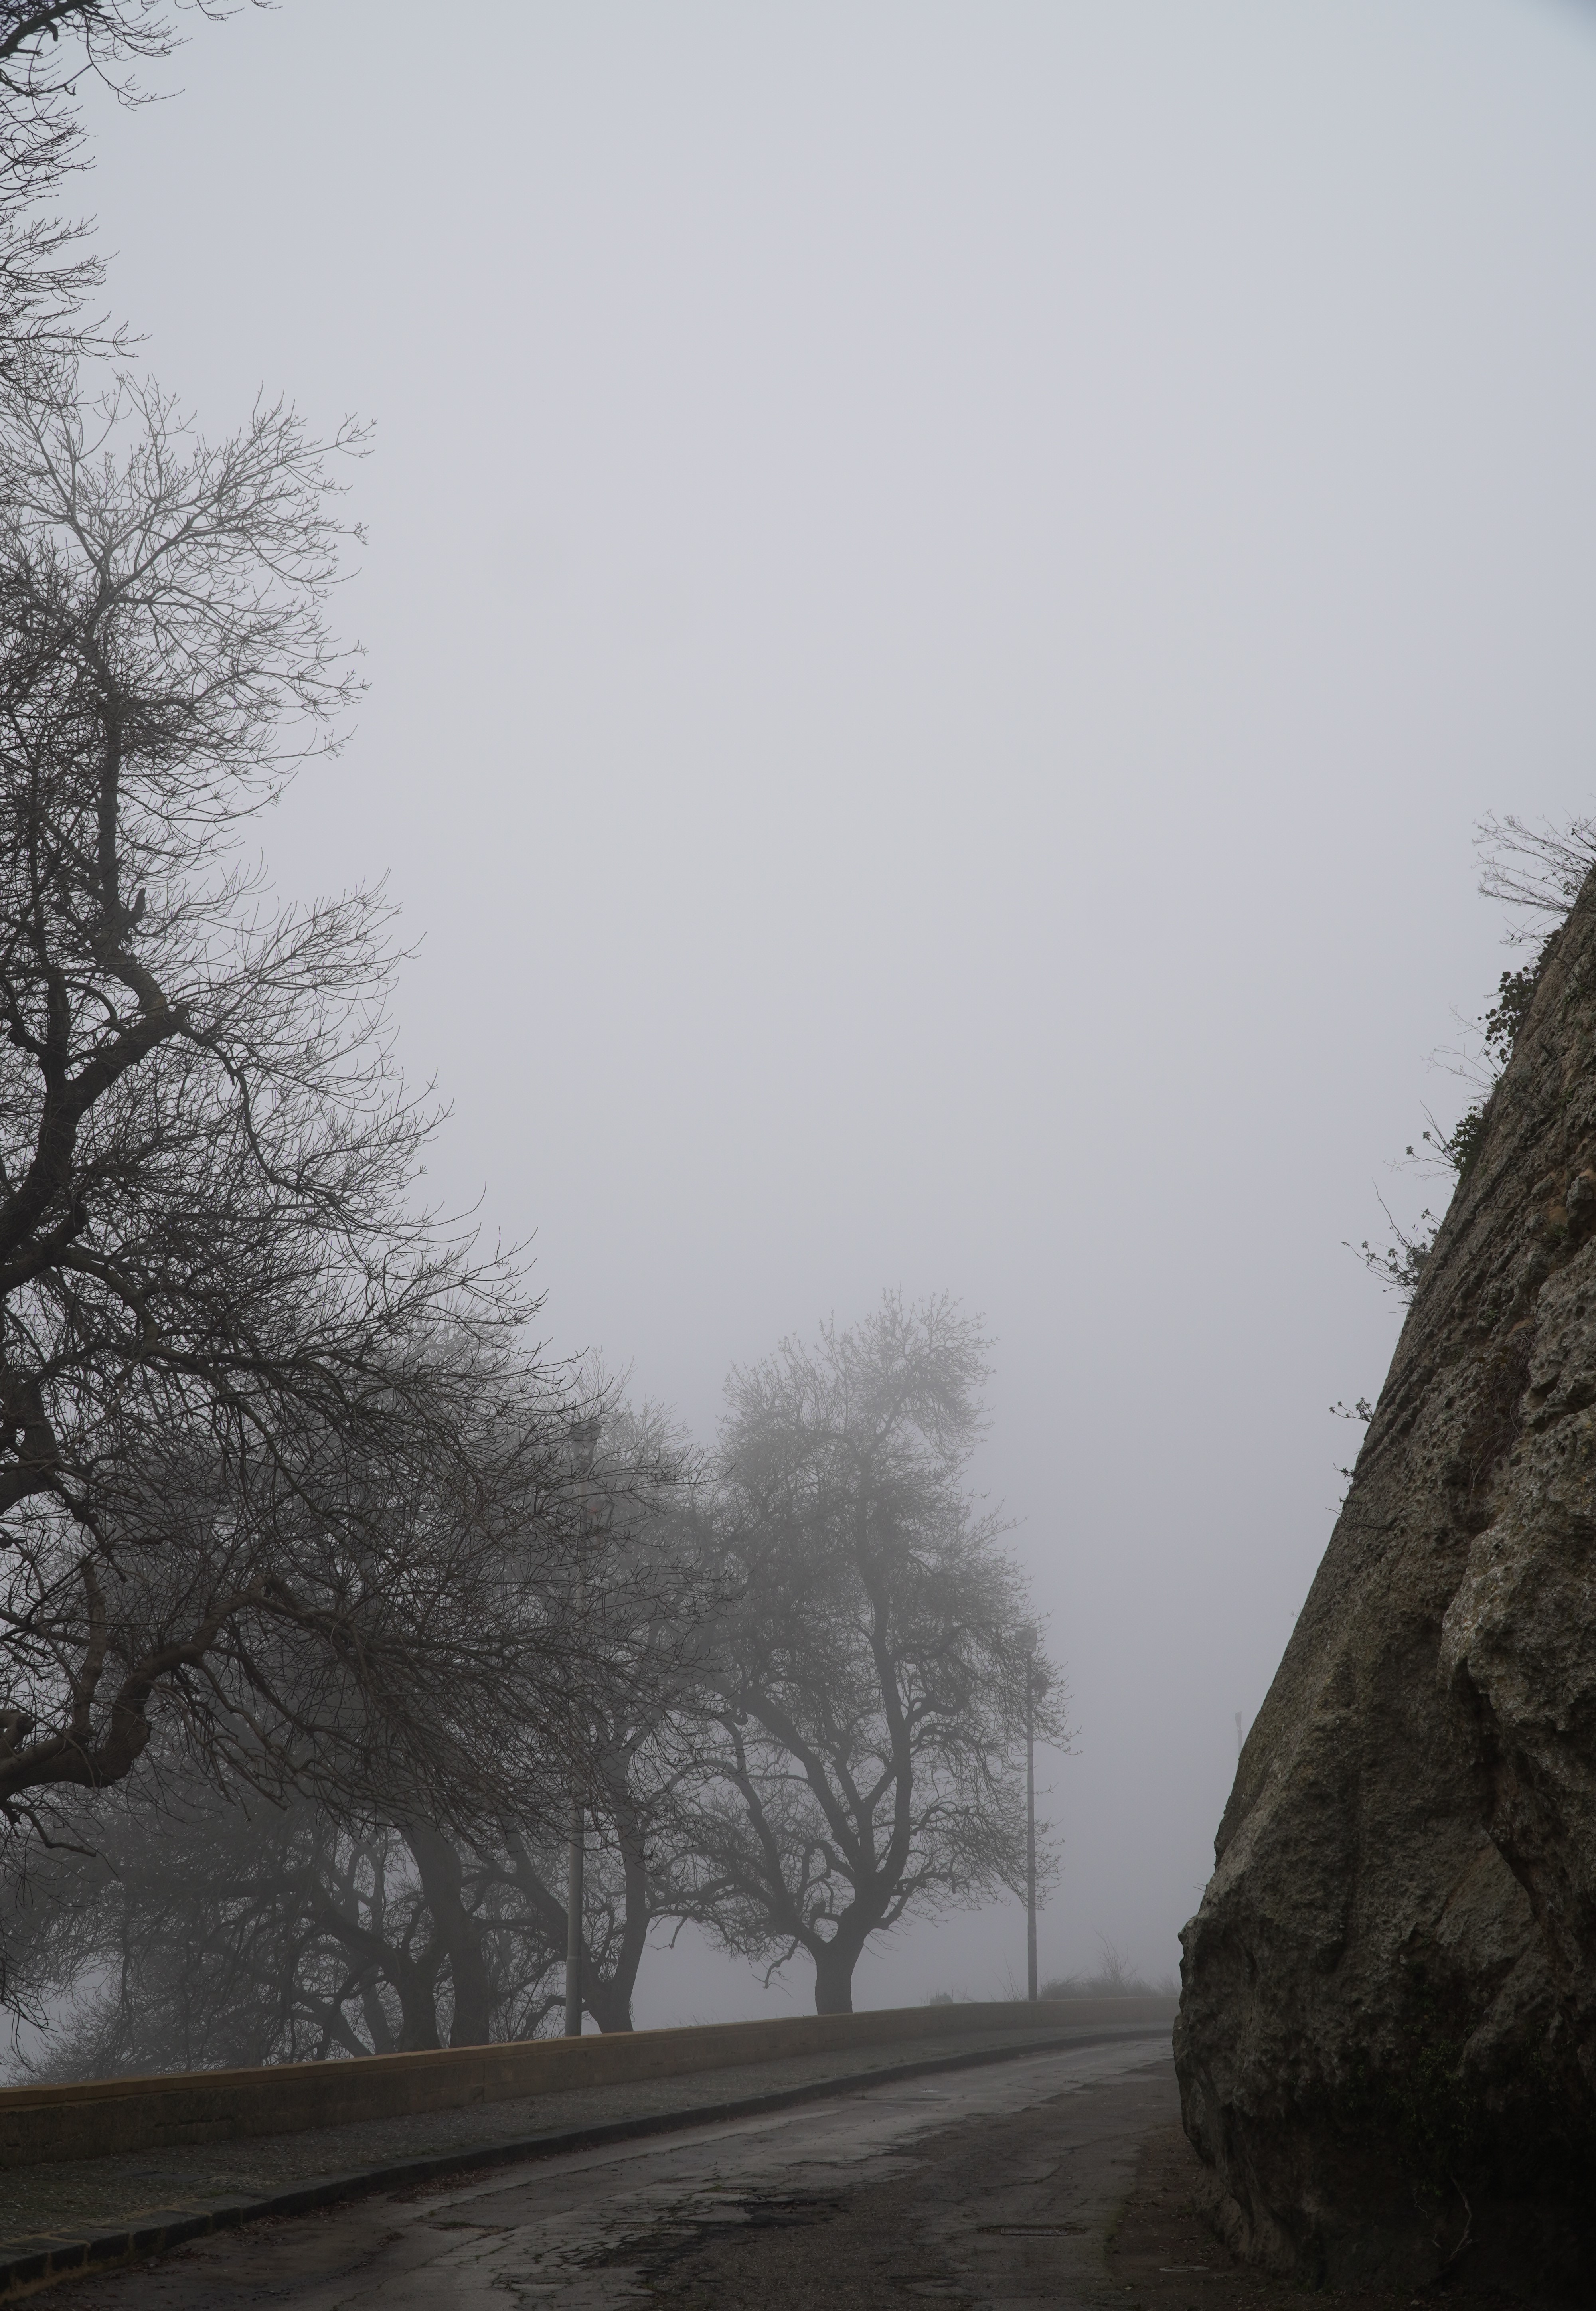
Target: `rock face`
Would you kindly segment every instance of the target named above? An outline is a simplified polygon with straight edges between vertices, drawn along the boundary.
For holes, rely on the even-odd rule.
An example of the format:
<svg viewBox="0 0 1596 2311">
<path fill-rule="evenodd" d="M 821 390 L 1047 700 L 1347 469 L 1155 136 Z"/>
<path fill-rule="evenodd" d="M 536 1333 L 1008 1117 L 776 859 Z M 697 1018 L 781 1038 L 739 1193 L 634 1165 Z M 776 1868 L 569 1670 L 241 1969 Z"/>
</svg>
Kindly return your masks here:
<svg viewBox="0 0 1596 2311">
<path fill-rule="evenodd" d="M 1330 1544 L 1242 1761 L 1217 1842 L 1217 1871 L 1188 1929 L 1176 2054 L 1188 2132 L 1223 2185 L 1225 2227 L 1247 2253 L 1305 2280 L 1508 2283 L 1535 2300 L 1596 2295 L 1596 877 L 1546 954 L 1534 999 L 1423 1276 Z"/>
</svg>

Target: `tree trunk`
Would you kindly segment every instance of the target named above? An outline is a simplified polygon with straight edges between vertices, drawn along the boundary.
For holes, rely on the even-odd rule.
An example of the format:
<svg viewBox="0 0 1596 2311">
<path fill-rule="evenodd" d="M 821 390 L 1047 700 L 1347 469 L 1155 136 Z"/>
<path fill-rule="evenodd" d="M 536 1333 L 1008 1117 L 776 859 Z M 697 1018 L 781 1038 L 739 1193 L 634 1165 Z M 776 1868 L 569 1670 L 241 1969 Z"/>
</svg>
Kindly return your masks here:
<svg viewBox="0 0 1596 2311">
<path fill-rule="evenodd" d="M 453 2047 L 487 2045 L 491 2036 L 492 1993 L 478 1923 L 463 1906 L 460 1858 L 452 1843 L 429 1824 L 406 1824 L 404 1833 L 416 1861 L 435 1933 L 449 1953 L 455 2004 L 449 2042 Z"/>
<path fill-rule="evenodd" d="M 624 1775 L 610 1777 L 609 1805 L 623 1866 L 624 1906 L 621 1931 L 609 1953 L 610 1973 L 604 1982 L 594 1981 L 589 2004 L 603 2032 L 632 2030 L 632 1997 L 651 1918 L 646 1841 Z"/>
<path fill-rule="evenodd" d="M 597 1956 L 584 1937 L 582 1958 L 583 2005 L 604 2034 L 632 2031 L 632 1997 L 651 1919 L 645 1838 L 623 1783 L 616 1788 L 613 1783 L 607 1797 L 624 1869 L 624 1906 L 621 1929 L 603 1951 L 608 1971 L 602 1972 Z M 510 1880 L 529 1903 L 539 1923 L 557 1949 L 565 1948 L 569 1912 L 545 1883 L 519 1832 L 510 1831 L 504 1841 L 510 1862 Z"/>
<path fill-rule="evenodd" d="M 395 2051 L 395 2043 L 390 2025 L 377 1992 L 375 1980 L 362 1984 L 360 1993 L 363 2017 L 373 2052 L 379 2054 Z"/>
<path fill-rule="evenodd" d="M 584 2003 L 597 2023 L 601 2033 L 629 2032 L 633 2028 L 627 1990 L 620 1982 L 598 1977 L 589 1957 L 584 1952 Z"/>
<path fill-rule="evenodd" d="M 396 1965 L 391 1975 L 401 2005 L 401 2028 L 398 2051 L 406 2052 L 437 2049 L 440 2044 L 437 2024 L 434 1982 L 431 1974 L 408 1965 Z"/>
<path fill-rule="evenodd" d="M 859 1953 L 855 1947 L 840 1947 L 836 1940 L 816 1946 L 812 1952 L 815 1967 L 815 2010 L 818 2014 L 852 2013 L 851 1976 Z"/>
</svg>

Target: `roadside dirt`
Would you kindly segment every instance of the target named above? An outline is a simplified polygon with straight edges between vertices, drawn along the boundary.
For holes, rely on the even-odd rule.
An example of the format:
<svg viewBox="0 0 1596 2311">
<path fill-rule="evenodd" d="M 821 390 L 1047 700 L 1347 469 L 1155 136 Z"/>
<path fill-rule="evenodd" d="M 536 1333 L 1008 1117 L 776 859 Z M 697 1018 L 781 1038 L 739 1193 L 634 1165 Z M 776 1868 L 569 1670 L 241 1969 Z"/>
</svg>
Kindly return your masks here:
<svg viewBox="0 0 1596 2311">
<path fill-rule="evenodd" d="M 1496 2294 L 1462 2293 L 1459 2288 L 1444 2286 L 1416 2294 L 1412 2289 L 1308 2292 L 1290 2282 L 1270 2277 L 1241 2262 L 1221 2243 L 1207 2219 L 1209 2190 L 1207 2173 L 1178 2125 L 1163 2125 L 1152 2132 L 1141 2144 L 1132 2191 L 1110 2237 L 1105 2264 L 1127 2311 L 1508 2311 L 1509 2298 Z M 1512 2311 L 1526 2311 L 1521 2298 Z"/>
</svg>

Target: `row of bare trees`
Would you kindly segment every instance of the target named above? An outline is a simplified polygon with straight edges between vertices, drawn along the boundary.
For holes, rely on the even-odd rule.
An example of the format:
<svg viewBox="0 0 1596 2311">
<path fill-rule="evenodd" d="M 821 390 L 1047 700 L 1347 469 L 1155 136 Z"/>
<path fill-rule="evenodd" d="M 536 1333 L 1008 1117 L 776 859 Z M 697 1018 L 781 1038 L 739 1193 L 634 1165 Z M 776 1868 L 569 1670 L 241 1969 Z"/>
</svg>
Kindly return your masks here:
<svg viewBox="0 0 1596 2311">
<path fill-rule="evenodd" d="M 846 2010 L 865 1946 L 906 1916 L 1020 1886 L 1025 1856 L 1021 1740 L 1032 1656 L 1022 1584 L 965 1484 L 983 1370 L 979 1328 L 945 1301 L 909 1308 L 890 1295 L 872 1318 L 734 1374 L 717 1450 L 704 1453 L 611 1402 L 597 1467 L 580 1489 L 586 1513 L 509 1541 L 510 1626 L 524 1633 L 537 1592 L 539 1652 L 498 1720 L 475 1775 L 462 1756 L 442 1777 L 414 1771 L 439 1708 L 432 1688 L 417 1690 L 403 1754 L 385 1748 L 326 1773 L 310 1740 L 293 1780 L 230 1773 L 231 1758 L 191 1747 L 186 1714 L 155 1705 L 146 1757 L 117 1791 L 63 1810 L 15 1892 L 10 1919 L 13 2004 L 62 2016 L 52 2064 L 68 2074 L 467 2044 L 549 2028 L 563 1990 L 567 1811 L 574 1786 L 585 1821 L 582 2002 L 600 2029 L 627 2029 L 644 1949 L 687 1922 L 767 1969 L 807 1956 L 820 2010 Z M 1049 1695 L 1040 1731 L 1062 1740 L 1061 1703 Z M 479 1585 L 472 1608 L 481 1622 L 495 1603 Z"/>
<path fill-rule="evenodd" d="M 1016 1883 L 1024 1826 L 1014 1759 L 1026 1674 L 1019 1583 L 964 1479 L 980 1424 L 980 1331 L 946 1303 L 901 1305 L 733 1377 L 722 1437 L 701 1452 L 529 1346 L 536 1307 L 515 1258 L 424 1202 L 420 1181 L 436 1112 L 404 1082 L 388 1022 L 397 958 L 380 890 L 298 905 L 275 900 L 252 850 L 260 811 L 343 744 L 360 676 L 327 619 L 349 537 L 340 479 L 366 441 L 354 424 L 322 441 L 281 401 L 215 439 L 130 364 L 125 341 L 87 314 L 97 268 L 48 205 L 79 164 L 76 83 L 166 52 L 171 32 L 158 0 L 0 0 L 0 1990 L 16 2014 L 56 2018 L 54 2062 L 88 2071 L 468 2042 L 537 2029 L 552 2013 L 565 1941 L 563 1837 L 574 1788 L 591 1850 L 581 1921 L 585 2005 L 602 2028 L 625 2028 L 648 1937 L 689 1920 L 767 1967 L 807 1953 L 822 2008 L 846 2007 L 859 1952 L 908 1912 Z M 568 1439 L 597 1420 L 604 1441 L 590 1480 L 574 1470 Z"/>
</svg>

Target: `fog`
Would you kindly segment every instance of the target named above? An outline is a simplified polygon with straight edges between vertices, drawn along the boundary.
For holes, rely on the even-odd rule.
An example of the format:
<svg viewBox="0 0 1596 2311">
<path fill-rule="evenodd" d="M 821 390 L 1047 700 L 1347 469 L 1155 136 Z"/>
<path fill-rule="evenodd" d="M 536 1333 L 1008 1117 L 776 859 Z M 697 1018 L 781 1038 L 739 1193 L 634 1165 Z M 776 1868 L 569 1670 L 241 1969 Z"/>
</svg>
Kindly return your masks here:
<svg viewBox="0 0 1596 2311">
<path fill-rule="evenodd" d="M 99 235 L 152 365 L 219 431 L 282 387 L 323 427 L 354 409 L 378 427 L 352 500 L 371 534 L 341 618 L 366 644 L 371 688 L 344 759 L 300 784 L 265 828 L 275 877 L 299 894 L 387 876 L 403 910 L 402 1051 L 451 1104 L 428 1184 L 532 1250 L 552 1351 L 597 1349 L 708 1438 L 728 1367 L 900 1286 L 983 1311 L 995 1340 L 982 1487 L 1004 1504 L 1073 1692 L 1077 1749 L 1042 1768 L 1063 1872 L 1040 1930 L 1042 1975 L 1094 1967 L 1102 1936 L 1156 1976 L 1200 1894 L 1235 1759 L 1324 1547 L 1356 1436 L 1327 1408 L 1377 1391 L 1402 1314 L 1344 1248 L 1437 1193 L 1385 1163 L 1468 1094 L 1432 1057 L 1484 1008 L 1504 964 L 1502 915 L 1475 894 L 1474 823 L 1487 809 L 1557 817 L 1589 803 L 1596 605 L 1596 15 L 1550 1 L 988 0 L 988 5 L 495 4 L 450 20 L 404 0 L 289 1 L 194 33 L 142 111 L 93 103 Z M 892 1934 L 859 1968 L 860 2004 L 998 1993 L 1025 1973 L 1023 1919 L 1000 1905 Z M 688 1940 L 644 1960 L 637 2019 L 667 2023 L 810 2002 L 801 1961 L 774 1984 Z"/>
</svg>

